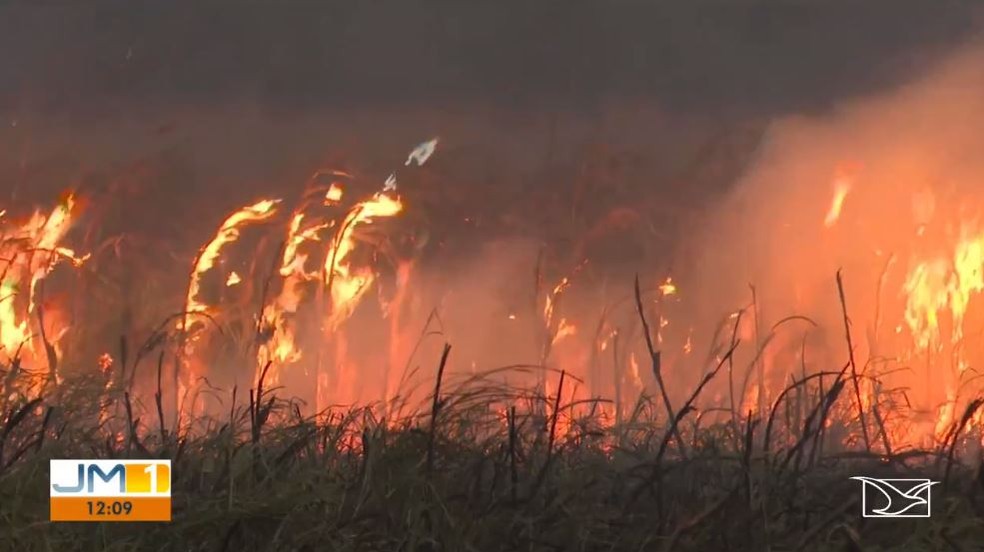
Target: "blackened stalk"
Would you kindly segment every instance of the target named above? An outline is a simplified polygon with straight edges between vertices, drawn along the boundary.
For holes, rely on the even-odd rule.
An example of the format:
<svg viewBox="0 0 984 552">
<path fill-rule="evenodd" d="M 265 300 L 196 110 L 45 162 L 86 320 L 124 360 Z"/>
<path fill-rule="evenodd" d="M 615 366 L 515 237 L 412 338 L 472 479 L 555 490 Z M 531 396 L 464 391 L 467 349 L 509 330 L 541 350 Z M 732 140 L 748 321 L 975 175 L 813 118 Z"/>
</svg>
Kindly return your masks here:
<svg viewBox="0 0 984 552">
<path fill-rule="evenodd" d="M 697 408 L 693 406 L 705 387 L 711 382 L 738 347 L 740 341 L 737 341 L 718 363 L 714 369 L 706 374 L 679 412 L 673 416 L 670 429 L 662 439 L 653 464 L 653 470 L 651 474 L 635 491 L 630 498 L 626 506 L 626 511 L 641 495 L 646 488 L 650 488 L 659 481 L 662 475 L 662 463 L 671 435 L 677 434 L 678 427 L 684 417 Z M 662 509 L 662 499 L 659 503 Z M 662 524 L 662 515 L 660 517 Z"/>
<path fill-rule="evenodd" d="M 620 433 L 622 430 L 622 419 L 621 415 L 622 401 L 621 376 L 618 349 L 618 334 L 616 330 L 612 338 L 613 366 L 615 405 L 615 410 L 616 428 Z"/>
<path fill-rule="evenodd" d="M 758 412 L 764 412 L 766 407 L 765 396 L 765 382 L 764 363 L 761 357 L 762 350 L 764 346 L 761 340 L 761 315 L 757 299 L 757 294 L 756 289 L 753 285 L 749 285 L 752 297 L 752 305 L 754 321 L 754 336 L 757 353 L 754 362 L 758 389 L 757 393 L 758 405 Z M 743 399 L 744 397 L 744 387 L 743 389 Z"/>
<path fill-rule="evenodd" d="M 12 409 L 8 412 L 5 418 L 5 422 L 0 430 L 0 467 L 10 465 L 12 460 L 3 465 L 3 459 L 4 447 L 7 442 L 9 437 L 14 430 L 31 412 L 34 408 L 43 402 L 43 398 L 39 397 L 24 404 L 16 411 Z"/>
<path fill-rule="evenodd" d="M 159 355 L 157 366 L 157 388 L 154 395 L 159 423 L 159 431 L 161 439 L 161 444 L 162 452 L 167 446 L 167 431 L 165 427 L 164 415 L 162 403 L 162 371 L 165 351 L 161 351 Z"/>
<path fill-rule="evenodd" d="M 828 375 L 832 375 L 836 376 L 839 372 L 830 372 L 823 371 L 803 377 L 799 380 L 794 380 L 792 384 L 786 387 L 777 397 L 770 411 L 765 430 L 763 446 L 763 452 L 767 457 L 770 452 L 770 444 L 776 410 L 780 404 L 790 391 L 798 390 L 806 386 L 812 380 Z"/>
<path fill-rule="evenodd" d="M 49 340 L 46 332 L 44 314 L 44 279 L 38 280 L 37 291 L 37 297 L 36 304 L 39 332 L 45 351 L 49 369 L 47 383 L 53 383 L 57 384 L 58 359 L 56 351 Z"/>
<path fill-rule="evenodd" d="M 556 437 L 556 429 L 558 420 L 560 413 L 561 398 L 563 393 L 563 387 L 566 375 L 566 371 L 561 371 L 553 411 L 551 414 L 548 441 L 545 461 L 530 492 L 530 498 L 536 495 L 545 481 L 554 458 L 553 454 Z"/>
<path fill-rule="evenodd" d="M 36 448 L 36 452 L 40 452 L 43 445 L 50 421 L 52 415 L 55 409 L 53 406 L 49 406 L 46 410 L 38 435 Z"/>
<path fill-rule="evenodd" d="M 451 345 L 446 343 L 443 350 L 437 374 L 433 398 L 430 424 L 430 428 L 427 452 L 426 468 L 428 474 L 432 473 L 437 425 L 437 419 L 443 404 L 440 398 L 441 385 L 448 357 L 451 349 Z"/>
<path fill-rule="evenodd" d="M 132 411 L 132 407 L 129 392 L 124 391 L 124 401 L 127 425 L 127 433 L 125 446 L 126 450 L 126 458 L 130 458 L 133 443 L 136 437 L 135 435 L 136 431 Z"/>
<path fill-rule="evenodd" d="M 553 449 L 556 438 L 556 428 L 560 412 L 560 406 L 563 389 L 564 379 L 565 381 L 566 371 L 562 371 L 559 380 L 557 394 L 555 398 L 555 403 L 552 415 L 549 435 L 547 455 L 548 459 L 552 456 Z"/>
<path fill-rule="evenodd" d="M 944 490 L 949 487 L 950 474 L 954 458 L 955 449 L 960 434 L 980 407 L 984 404 L 984 399 L 978 398 L 969 403 L 960 421 L 952 431 L 952 439 L 949 445 L 949 450 L 947 454 L 947 462 L 944 474 Z"/>
<path fill-rule="evenodd" d="M 863 437 L 865 445 L 866 451 L 870 452 L 871 448 L 861 396 L 854 354 L 854 350 L 847 308 L 841 273 L 838 269 L 836 276 L 840 300 L 842 308 L 844 324 L 849 356 L 849 362 L 851 370 L 851 377 L 855 394 Z"/>
<path fill-rule="evenodd" d="M 516 505 L 517 499 L 518 475 L 516 461 L 516 444 L 517 438 L 516 415 L 516 406 L 511 406 L 508 413 L 509 431 L 509 454 L 511 503 Z"/>
<path fill-rule="evenodd" d="M 639 316 L 642 324 L 646 342 L 652 365 L 654 375 L 661 394 L 668 418 L 668 423 L 672 423 L 675 418 L 675 412 L 671 404 L 664 382 L 661 371 L 660 354 L 655 348 L 652 339 L 650 327 L 645 316 L 641 295 L 639 279 L 638 275 L 636 275 L 634 288 L 636 304 Z M 675 424 L 670 427 L 674 437 L 679 444 L 681 456 L 686 457 L 685 443 Z"/>
<path fill-rule="evenodd" d="M 738 419 L 737 407 L 735 403 L 734 380 L 734 354 L 728 355 L 728 384 L 730 400 L 730 406 L 735 444 L 735 448 L 738 449 L 739 429 L 740 425 Z M 737 312 L 730 342 L 733 351 L 738 343 L 738 334 L 741 322 L 745 309 L 742 309 Z"/>
</svg>

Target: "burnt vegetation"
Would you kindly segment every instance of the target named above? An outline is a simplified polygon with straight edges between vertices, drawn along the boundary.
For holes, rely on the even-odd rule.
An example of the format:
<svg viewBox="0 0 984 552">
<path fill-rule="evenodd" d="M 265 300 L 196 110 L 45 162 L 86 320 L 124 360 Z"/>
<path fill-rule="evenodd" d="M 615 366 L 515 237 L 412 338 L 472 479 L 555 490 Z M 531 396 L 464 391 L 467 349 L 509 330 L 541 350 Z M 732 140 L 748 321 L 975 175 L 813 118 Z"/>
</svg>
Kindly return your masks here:
<svg viewBox="0 0 984 552">
<path fill-rule="evenodd" d="M 430 405 L 398 418 L 384 419 L 372 408 L 330 411 L 317 418 L 301 416 L 297 404 L 261 387 L 227 397 L 228 418 L 195 420 L 198 431 L 182 435 L 155 418 L 133 418 L 132 398 L 122 389 L 105 390 L 102 381 L 74 376 L 32 401 L 6 401 L 0 438 L 0 497 L 4 550 L 726 550 L 816 550 L 867 549 L 874 544 L 896 550 L 970 550 L 981 536 L 982 488 L 974 468 L 955 461 L 957 427 L 936 450 L 894 452 L 839 449 L 829 436 L 858 427 L 848 414 L 850 375 L 846 369 L 794 383 L 763 416 L 736 415 L 736 421 L 703 426 L 690 400 L 680 406 L 668 423 L 662 400 L 642 395 L 630 418 L 613 427 L 590 413 L 573 417 L 566 432 L 556 432 L 558 420 L 574 410 L 558 400 L 560 388 L 545 395 L 500 388 L 478 379 L 444 391 L 438 379 Z M 76 457 L 117 458 L 172 458 L 174 522 L 167 524 L 47 524 L 47 459 Z M 942 480 L 931 519 L 904 525 L 860 519 L 858 485 L 847 478 L 857 473 L 902 477 L 926 476 Z M 507 396 L 524 401 L 530 408 L 491 409 Z M 790 410 L 807 413 L 798 426 L 791 425 Z M 704 378 L 719 377 L 726 360 Z M 115 414 L 100 420 L 100 406 Z M 779 444 L 777 433 L 794 437 Z"/>
<path fill-rule="evenodd" d="M 102 374 L 67 373 L 61 383 L 48 382 L 34 400 L 17 393 L 18 361 L 3 367 L 3 415 L 0 421 L 0 543 L 8 550 L 970 550 L 984 537 L 984 491 L 978 466 L 961 462 L 956 451 L 981 435 L 963 431 L 982 401 L 973 400 L 934 450 L 893 450 L 876 412 L 892 407 L 890 395 L 877 396 L 866 421 L 851 393 L 859 378 L 848 359 L 840 368 L 794 379 L 762 413 L 731 411 L 709 424 L 695 404 L 710 380 L 740 376 L 733 355 L 743 345 L 733 338 L 682 404 L 670 404 L 660 373 L 660 353 L 645 339 L 658 392 L 638 396 L 629 416 L 612 424 L 599 407 L 605 400 L 569 405 L 563 401 L 565 386 L 579 383 L 564 372 L 555 375 L 556 388 L 517 389 L 502 385 L 492 372 L 455 380 L 444 372 L 453 347 L 445 345 L 430 395 L 418 403 L 329 409 L 314 416 L 301 415 L 303 405 L 264 385 L 265 369 L 252 390 L 231 389 L 216 398 L 227 407 L 227 416 L 199 416 L 184 430 L 168 422 L 162 405 L 164 356 L 142 348 L 127 370 L 127 342 L 121 341 L 121 365 Z M 173 523 L 47 523 L 47 459 L 48 458 L 168 458 L 173 460 Z M 942 481 L 934 495 L 934 517 L 913 524 L 860 518 L 858 484 L 848 478 L 858 473 L 888 477 L 926 477 Z M 157 362 L 157 390 L 148 405 L 126 391 L 137 364 Z M 635 296 L 641 327 L 649 331 L 638 283 Z M 853 447 L 842 446 L 844 435 L 855 435 Z"/>
<path fill-rule="evenodd" d="M 857 273 L 821 275 L 838 292 L 821 297 L 838 315 L 823 326 L 797 312 L 768 328 L 761 324 L 756 288 L 750 305 L 725 317 L 706 351 L 693 349 L 683 324 L 671 325 L 662 341 L 664 290 L 683 263 L 683 232 L 703 228 L 767 141 L 770 123 L 787 116 L 837 116 L 844 101 L 904 84 L 960 41 L 978 35 L 980 20 L 971 2 L 11 2 L 0 8 L 0 229 L 31 203 L 50 204 L 56 190 L 71 182 L 86 215 L 70 232 L 76 255 L 39 249 L 22 235 L 0 235 L 0 551 L 980 551 L 984 542 L 983 397 L 967 392 L 967 380 L 981 380 L 975 365 L 958 382 L 942 426 L 919 449 L 894 431 L 910 421 L 909 391 L 890 376 L 911 368 L 885 359 L 887 332 L 876 309 L 873 328 L 853 325 L 844 283 Z M 380 357 L 388 336 L 411 350 L 391 350 L 385 370 L 407 364 L 398 386 L 387 371 L 385 401 L 363 405 L 324 328 L 333 279 L 361 285 L 375 277 L 380 306 L 411 302 L 396 290 L 406 260 L 445 276 L 436 286 L 449 285 L 486 242 L 518 238 L 541 249 L 538 259 L 520 278 L 496 271 L 494 259 L 475 272 L 510 291 L 510 303 L 458 317 L 492 335 L 516 315 L 535 352 L 497 368 L 499 357 L 478 359 L 470 355 L 500 353 L 446 337 L 437 292 L 420 300 L 422 310 L 393 323 L 366 324 L 369 346 Z M 149 459 L 171 460 L 173 521 L 169 523 L 49 523 L 49 459 Z M 367 177 L 346 188 L 346 198 L 393 193 L 383 182 L 397 168 L 405 212 L 344 235 L 344 212 L 310 246 L 358 249 L 344 275 L 305 263 L 279 263 L 289 216 L 312 213 L 343 173 Z M 221 221 L 217 215 L 306 179 L 319 166 L 340 172 L 278 196 L 278 234 L 242 229 L 244 246 L 217 256 L 200 294 L 192 293 L 188 275 Z M 861 516 L 861 484 L 850 477 L 932 478 L 932 518 L 882 521 Z M 580 338 L 591 342 L 587 375 L 556 354 L 571 311 Z M 326 385 L 270 346 L 292 324 Z M 392 145 L 440 135 L 442 152 L 406 171 Z M 934 125 L 916 123 L 900 132 L 908 108 L 890 110 L 893 124 L 878 129 L 879 148 L 847 148 L 852 155 L 881 150 L 892 134 L 932 135 Z M 571 277 L 591 308 L 573 301 L 558 307 Z M 807 332 L 822 333 L 822 357 L 806 359 Z M 939 370 L 908 381 L 944 392 Z M 300 299 L 283 301 L 286 278 Z M 962 84 L 946 89 L 972 95 L 978 89 Z M 744 287 L 731 273 L 710 275 Z M 754 320 L 754 338 L 738 327 Z"/>
<path fill-rule="evenodd" d="M 761 375 L 761 360 L 773 335 L 792 324 L 817 325 L 805 316 L 783 319 L 754 342 L 741 342 L 738 327 L 743 318 L 756 315 L 754 303 L 720 324 L 720 343 L 707 353 L 704 371 L 688 385 L 667 371 L 649 298 L 658 292 L 614 269 L 624 293 L 620 303 L 631 319 L 605 353 L 623 367 L 627 349 L 639 349 L 648 384 L 640 394 L 618 385 L 619 373 L 598 376 L 616 380 L 614 397 L 573 400 L 571 390 L 586 383 L 548 359 L 561 326 L 556 317 L 545 317 L 541 362 L 465 374 L 447 370 L 458 349 L 448 343 L 435 366 L 413 368 L 429 375 L 419 393 L 399 388 L 391 402 L 353 407 L 332 406 L 311 414 L 311 405 L 268 379 L 271 363 L 261 366 L 254 384 L 240 387 L 203 379 L 200 390 L 223 413 L 173 415 L 177 376 L 189 325 L 175 323 L 190 313 L 174 312 L 142 334 L 129 328 L 133 298 L 123 302 L 122 333 L 102 370 L 79 369 L 70 353 L 104 351 L 106 327 L 80 328 L 61 359 L 43 335 L 35 339 L 50 370 L 34 374 L 16 353 L 0 372 L 0 550 L 408 550 L 973 550 L 984 536 L 984 486 L 973 450 L 981 431 L 969 428 L 982 400 L 971 400 L 934 447 L 918 450 L 893 443 L 887 426 L 904 411 L 905 390 L 882 388 L 877 371 L 853 355 L 852 328 L 840 273 L 835 276 L 844 326 L 840 363 L 809 374 L 798 365 L 770 400 L 745 411 L 748 389 Z M 173 523 L 48 523 L 48 460 L 55 458 L 171 458 Z M 636 205 L 643 217 L 617 205 L 633 201 L 634 190 L 616 190 L 610 206 L 589 201 L 592 184 L 612 170 L 603 150 L 589 155 L 560 216 L 543 225 L 569 228 L 564 236 L 547 238 L 575 259 L 595 258 L 588 245 L 638 225 L 666 205 Z M 926 477 L 942 482 L 934 491 L 933 517 L 910 524 L 861 518 L 858 475 L 905 478 Z M 255 322 L 255 313 L 269 302 L 269 263 L 252 259 L 245 279 L 263 299 L 215 319 L 203 312 L 192 315 L 232 345 L 215 353 L 248 359 L 273 330 Z M 761 134 L 753 131 L 717 141 L 681 170 L 680 180 L 717 180 L 738 172 Z M 124 264 L 128 240 L 97 235 L 95 249 Z M 94 298 L 112 293 L 92 264 L 83 273 Z M 564 286 L 550 290 L 537 266 L 537 296 L 548 293 L 555 308 Z M 538 382 L 530 387 L 507 385 L 502 376 L 516 372 Z M 418 211 L 438 210 L 440 192 L 417 200 Z M 646 247 L 660 249 L 666 244 L 643 224 Z M 729 389 L 725 400 L 706 400 L 711 386 Z M 427 320 L 419 340 L 443 339 Z M 425 193 L 427 172 L 407 179 Z M 723 154 L 737 158 L 702 175 Z M 123 268 L 119 286 L 138 287 Z M 43 328 L 44 301 L 35 313 Z M 94 299 L 84 309 L 101 309 Z M 455 229 L 434 230 L 451 237 Z"/>
</svg>

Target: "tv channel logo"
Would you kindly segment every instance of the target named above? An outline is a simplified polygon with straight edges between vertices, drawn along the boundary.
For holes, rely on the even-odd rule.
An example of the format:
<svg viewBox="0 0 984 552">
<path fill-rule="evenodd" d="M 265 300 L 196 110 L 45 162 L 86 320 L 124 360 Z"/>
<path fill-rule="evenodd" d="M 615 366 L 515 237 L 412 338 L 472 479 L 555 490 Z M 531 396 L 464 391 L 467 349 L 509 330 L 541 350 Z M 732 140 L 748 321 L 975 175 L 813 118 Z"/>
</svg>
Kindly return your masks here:
<svg viewBox="0 0 984 552">
<path fill-rule="evenodd" d="M 862 482 L 862 517 L 927 518 L 931 516 L 931 487 L 937 483 L 928 479 L 880 479 L 868 477 L 859 476 L 850 478 Z"/>
<path fill-rule="evenodd" d="M 50 506 L 50 521 L 171 521 L 171 460 L 51 460 L 49 476 Z"/>
</svg>

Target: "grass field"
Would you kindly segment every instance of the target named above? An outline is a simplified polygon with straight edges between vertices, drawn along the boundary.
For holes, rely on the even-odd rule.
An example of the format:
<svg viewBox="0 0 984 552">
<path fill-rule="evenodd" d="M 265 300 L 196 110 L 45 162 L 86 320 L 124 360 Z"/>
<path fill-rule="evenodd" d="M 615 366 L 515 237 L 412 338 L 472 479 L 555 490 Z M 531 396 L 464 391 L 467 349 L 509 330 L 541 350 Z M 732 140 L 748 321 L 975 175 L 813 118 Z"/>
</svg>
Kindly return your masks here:
<svg viewBox="0 0 984 552">
<path fill-rule="evenodd" d="M 95 358 L 116 329 L 106 312 L 130 312 L 131 304 L 112 305 L 117 289 L 109 285 L 80 286 L 81 276 L 69 289 L 82 290 L 83 320 L 108 324 L 78 324 L 61 359 L 43 335 L 34 342 L 39 352 L 43 343 L 49 373 L 32 373 L 17 362 L 0 368 L 0 551 L 121 550 L 199 551 L 320 550 L 482 551 L 979 550 L 984 539 L 984 479 L 979 472 L 980 429 L 967 430 L 982 402 L 973 399 L 942 440 L 924 451 L 899 447 L 885 429 L 907 415 L 896 393 L 850 363 L 807 374 L 805 359 L 793 371 L 778 365 L 776 373 L 801 375 L 751 411 L 740 410 L 768 339 L 762 339 L 747 369 L 732 366 L 741 314 L 734 323 L 730 352 L 714 351 L 709 371 L 671 374 L 703 378 L 692 388 L 666 389 L 653 341 L 656 318 L 646 320 L 637 277 L 634 302 L 640 319 L 624 326 L 622 347 L 645 347 L 652 360 L 642 395 L 632 396 L 616 383 L 614 399 L 565 403 L 577 378 L 555 370 L 541 387 L 507 386 L 499 368 L 492 377 L 444 377 L 448 348 L 430 380 L 414 398 L 398 397 L 392 403 L 333 408 L 317 413 L 281 388 L 264 388 L 262 376 L 255 388 L 209 388 L 210 415 L 185 415 L 177 425 L 172 411 L 187 328 L 171 331 L 176 314 L 154 331 L 129 365 L 125 338 L 120 337 L 119 367 L 99 371 L 72 366 L 75 358 Z M 60 458 L 171 458 L 174 520 L 170 523 L 49 523 L 48 460 Z M 934 479 L 932 518 L 882 521 L 861 516 L 861 476 Z M 552 314 L 563 285 L 556 286 L 544 310 L 538 265 L 535 317 L 543 316 L 543 354 L 534 368 L 563 363 L 549 357 L 560 323 Z M 261 331 L 252 316 L 235 310 L 228 317 L 249 363 L 242 371 L 253 374 Z M 135 308 L 161 303 L 157 287 L 133 285 L 147 294 L 131 301 Z M 711 388 L 726 382 L 733 396 L 707 401 Z M 862 396 L 858 380 L 870 383 L 868 412 L 857 412 Z M 207 366 L 209 378 L 239 364 L 224 357 L 222 366 Z M 601 216 L 602 222 L 584 226 L 606 230 L 617 217 Z M 159 352 L 155 393 L 148 366 Z M 635 317 L 628 294 L 621 309 Z M 125 262 L 113 266 L 133 280 Z M 42 328 L 43 300 L 34 315 Z M 27 391 L 25 382 L 48 382 Z M 603 377 L 620 381 L 619 369 Z M 44 380 L 56 370 L 62 381 Z M 615 353 L 614 367 L 626 363 Z"/>
<path fill-rule="evenodd" d="M 162 427 L 151 404 L 133 403 L 127 393 L 107 388 L 99 377 L 77 375 L 33 402 L 8 396 L 0 436 L 0 548 L 13 551 L 60 550 L 702 550 L 977 550 L 984 541 L 984 481 L 944 444 L 934 451 L 905 451 L 886 456 L 844 450 L 835 443 L 836 428 L 849 426 L 849 414 L 837 408 L 847 379 L 839 379 L 816 396 L 800 431 L 774 408 L 769 416 L 699 426 L 688 402 L 668 425 L 662 402 L 642 396 L 632 417 L 614 426 L 595 408 L 574 409 L 556 403 L 557 390 L 540 393 L 472 384 L 434 395 L 414 413 L 383 421 L 378 407 L 330 412 L 317 418 L 301 416 L 297 404 L 262 389 L 224 398 L 230 410 L 224 419 L 201 418 L 179 435 Z M 173 523 L 48 523 L 48 458 L 145 458 L 173 459 Z M 935 478 L 932 518 L 913 520 L 864 519 L 860 515 L 860 485 L 851 475 Z M 511 408 L 493 408 L 508 396 Z"/>
</svg>

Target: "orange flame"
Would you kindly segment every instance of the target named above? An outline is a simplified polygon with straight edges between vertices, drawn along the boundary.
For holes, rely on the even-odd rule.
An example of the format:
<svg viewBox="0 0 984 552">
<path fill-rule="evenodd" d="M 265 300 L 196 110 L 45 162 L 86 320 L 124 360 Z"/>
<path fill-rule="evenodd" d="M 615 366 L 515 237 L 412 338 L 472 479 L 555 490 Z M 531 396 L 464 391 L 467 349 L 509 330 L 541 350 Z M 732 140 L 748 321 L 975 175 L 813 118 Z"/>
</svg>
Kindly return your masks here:
<svg viewBox="0 0 984 552">
<path fill-rule="evenodd" d="M 3 348 L 3 357 L 8 362 L 19 355 L 22 360 L 44 363 L 44 371 L 34 379 L 34 384 L 46 377 L 50 368 L 44 355 L 35 357 L 35 333 L 32 329 L 32 316 L 37 310 L 37 289 L 42 280 L 51 272 L 60 261 L 67 260 L 75 267 L 81 266 L 89 256 L 78 256 L 70 249 L 59 245 L 71 228 L 76 204 L 74 195 L 68 194 L 61 205 L 55 207 L 48 216 L 36 210 L 27 223 L 12 229 L 4 228 L 2 232 L 3 238 L 0 242 L 0 256 L 6 263 L 0 274 L 0 344 Z M 46 337 L 58 355 L 57 343 L 68 327 L 53 329 L 47 328 Z M 26 308 L 21 309 L 17 305 L 26 303 Z"/>
<path fill-rule="evenodd" d="M 370 287 L 374 279 L 374 274 L 370 268 L 357 268 L 352 266 L 350 256 L 356 246 L 355 232 L 360 226 L 371 224 L 374 219 L 381 217 L 392 217 L 402 211 L 403 205 L 399 197 L 377 192 L 369 199 L 359 203 L 348 212 L 326 256 L 324 268 L 325 283 L 330 295 L 331 305 L 328 328 L 334 329 L 351 315 L 363 295 Z"/>
<path fill-rule="evenodd" d="M 303 354 L 296 343 L 294 323 L 292 317 L 296 313 L 302 299 L 302 283 L 318 278 L 316 274 L 309 273 L 306 269 L 308 255 L 299 252 L 299 248 L 306 242 L 321 240 L 318 232 L 330 225 L 326 223 L 313 225 L 302 229 L 301 225 L 305 217 L 304 213 L 296 213 L 291 219 L 278 272 L 284 279 L 280 293 L 274 303 L 264 306 L 262 323 L 265 328 L 272 331 L 267 341 L 261 344 L 258 353 L 258 371 L 263 369 L 268 363 L 273 363 L 268 373 L 269 383 L 276 384 L 279 380 L 279 371 L 282 366 L 300 361 Z"/>
<path fill-rule="evenodd" d="M 325 196 L 325 204 L 331 204 L 338 203 L 342 198 L 343 194 L 343 190 L 340 184 L 333 182 L 330 187 Z"/>
<path fill-rule="evenodd" d="M 660 284 L 659 288 L 663 296 L 667 296 L 676 294 L 678 290 L 677 286 L 673 282 L 672 277 L 667 277 L 665 281 L 661 284 Z"/>
<path fill-rule="evenodd" d="M 193 332 L 201 323 L 197 320 L 191 320 L 191 314 L 209 312 L 209 306 L 199 299 L 202 277 L 214 267 L 220 256 L 223 248 L 239 239 L 241 228 L 248 224 L 267 220 L 275 214 L 279 200 L 266 199 L 238 210 L 225 219 L 214 236 L 200 251 L 195 260 L 190 278 L 186 297 L 184 314 L 178 322 L 178 326 L 184 337 L 182 362 L 184 369 L 178 383 L 177 397 L 182 400 L 198 375 L 199 368 L 188 363 L 194 352 L 194 344 L 200 335 Z"/>
<path fill-rule="evenodd" d="M 933 345 L 942 346 L 940 331 L 940 314 L 947 311 L 952 319 L 950 342 L 956 344 L 963 338 L 963 321 L 972 296 L 984 290 L 984 234 L 973 235 L 965 230 L 964 236 L 956 246 L 951 258 L 942 257 L 916 264 L 909 273 L 903 288 L 907 298 L 905 318 L 918 348 L 926 349 Z"/>
<path fill-rule="evenodd" d="M 552 344 L 555 344 L 567 337 L 576 335 L 577 329 L 575 325 L 570 322 L 565 318 L 561 318 L 558 324 L 557 330 L 552 339 Z"/>
<path fill-rule="evenodd" d="M 213 268 L 225 246 L 238 240 L 241 227 L 247 224 L 266 220 L 275 214 L 275 208 L 279 200 L 266 199 L 241 209 L 229 216 L 222 224 L 213 238 L 201 249 L 195 262 L 190 281 L 186 301 L 185 313 L 201 313 L 208 312 L 208 306 L 199 300 L 202 275 Z M 187 329 L 187 314 L 182 327 Z"/>
<path fill-rule="evenodd" d="M 565 277 L 552 289 L 551 293 L 546 296 L 543 313 L 545 322 L 546 322 L 548 327 L 552 326 L 554 315 L 554 310 L 558 299 L 563 292 L 569 287 L 570 283 L 569 278 Z"/>
<path fill-rule="evenodd" d="M 828 228 L 833 227 L 839 220 L 844 203 L 851 189 L 852 181 L 845 177 L 840 177 L 835 180 L 834 185 L 834 195 L 831 204 L 824 221 L 824 225 Z"/>
</svg>

